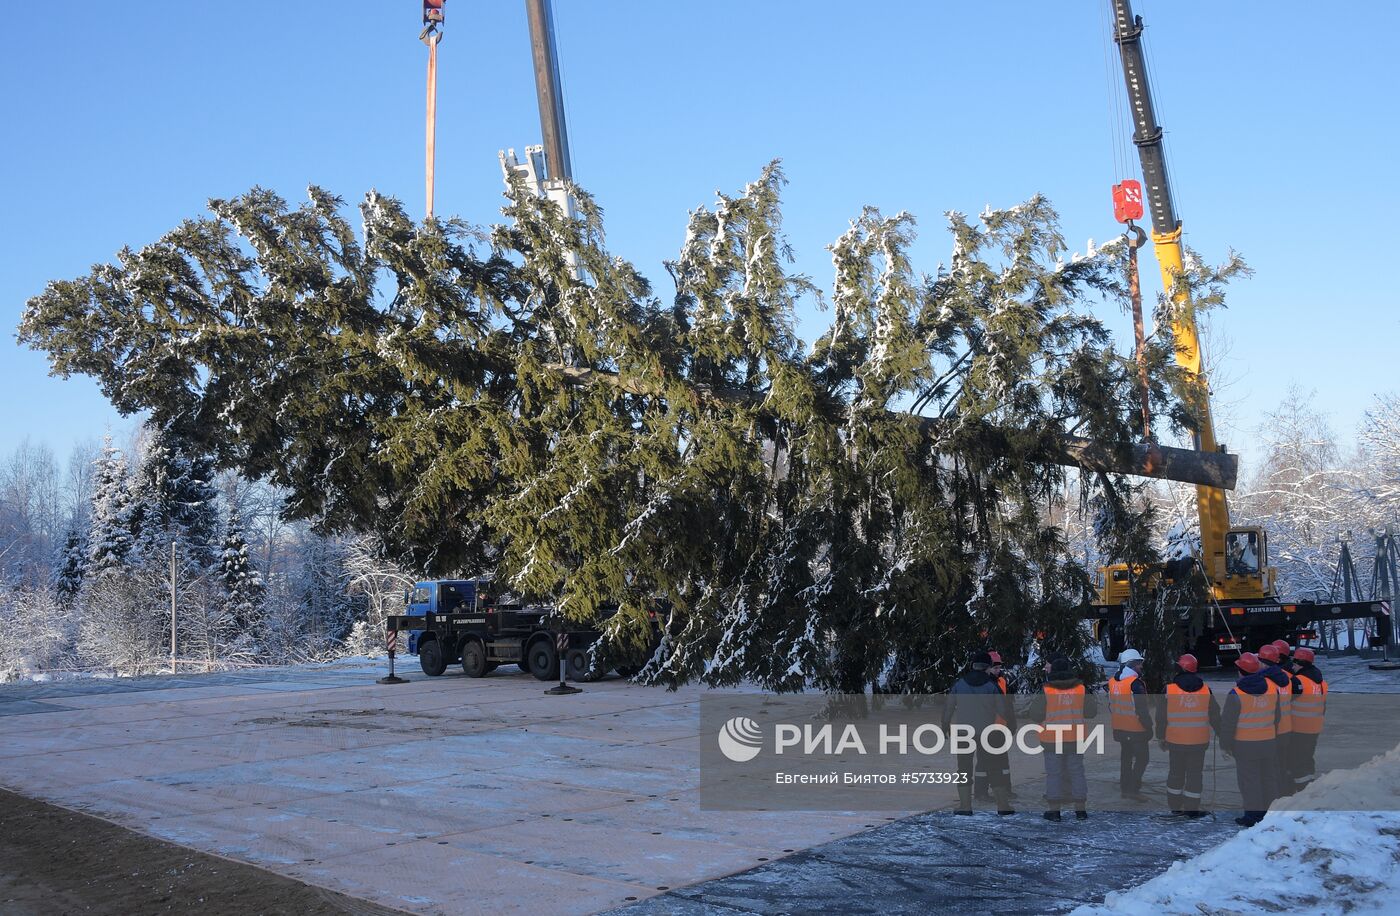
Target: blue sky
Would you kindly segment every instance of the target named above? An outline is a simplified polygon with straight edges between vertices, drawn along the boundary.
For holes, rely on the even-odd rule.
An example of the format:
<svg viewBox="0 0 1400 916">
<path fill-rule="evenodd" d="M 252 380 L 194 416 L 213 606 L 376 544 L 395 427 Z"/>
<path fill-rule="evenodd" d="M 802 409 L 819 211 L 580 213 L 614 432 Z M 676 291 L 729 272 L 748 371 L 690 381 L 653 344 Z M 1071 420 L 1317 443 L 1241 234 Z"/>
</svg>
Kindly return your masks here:
<svg viewBox="0 0 1400 916">
<path fill-rule="evenodd" d="M 687 211 L 751 180 L 771 157 L 785 161 L 787 228 L 802 270 L 824 285 L 829 279 L 828 245 L 865 204 L 916 214 L 922 230 L 915 255 L 927 271 L 947 256 L 942 212 L 1012 205 L 1039 191 L 1056 204 L 1073 247 L 1116 234 L 1108 197 L 1115 175 L 1116 58 L 1106 41 L 1105 0 L 1003 3 L 918 2 L 555 0 L 575 175 L 606 208 L 611 249 L 635 262 L 665 296 L 670 284 L 659 264 L 679 248 Z M 26 300 L 51 279 L 74 277 L 126 246 L 148 243 L 214 198 L 265 185 L 296 201 L 312 181 L 354 203 L 371 187 L 402 198 L 421 213 L 424 63 L 416 0 L 204 3 L 75 1 L 63 4 L 11 4 L 3 31 L 0 172 L 8 178 L 0 230 L 0 380 L 0 455 L 26 436 L 65 452 L 73 441 L 125 428 L 88 379 L 49 379 L 44 356 L 18 347 L 11 336 Z M 1394 77 L 1364 37 L 1396 32 L 1400 4 L 1356 2 L 1345 13 L 1321 4 L 1139 0 L 1178 203 L 1191 245 L 1216 262 L 1233 246 L 1257 269 L 1217 320 L 1229 341 L 1222 440 L 1248 456 L 1247 439 L 1291 383 L 1310 389 L 1348 440 L 1373 394 L 1400 389 L 1394 369 L 1400 326 L 1395 287 L 1385 279 L 1397 200 L 1392 163 L 1397 137 Z M 495 219 L 501 198 L 497 150 L 539 142 L 523 2 L 512 0 L 448 0 L 447 38 L 441 48 L 437 210 L 484 224 Z M 824 313 L 801 316 L 809 342 L 826 326 Z"/>
</svg>

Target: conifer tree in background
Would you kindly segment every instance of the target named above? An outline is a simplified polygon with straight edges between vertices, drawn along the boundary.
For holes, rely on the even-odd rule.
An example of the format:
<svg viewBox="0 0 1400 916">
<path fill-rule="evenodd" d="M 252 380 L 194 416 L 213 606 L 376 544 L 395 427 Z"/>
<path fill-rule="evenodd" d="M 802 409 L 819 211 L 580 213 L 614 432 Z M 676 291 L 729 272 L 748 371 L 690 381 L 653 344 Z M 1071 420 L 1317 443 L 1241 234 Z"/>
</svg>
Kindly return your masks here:
<svg viewBox="0 0 1400 916">
<path fill-rule="evenodd" d="M 55 564 L 51 581 L 52 592 L 60 605 L 71 607 L 80 594 L 86 574 L 89 550 L 87 539 L 83 534 L 74 529 L 70 529 L 67 534 L 63 548 Z"/>
<path fill-rule="evenodd" d="M 192 455 L 190 444 L 166 428 L 152 429 L 141 462 L 130 486 L 130 515 L 135 549 L 142 562 L 151 565 L 168 564 L 172 541 L 176 544 L 177 557 L 199 569 L 209 568 L 217 554 L 215 546 L 218 526 L 217 491 L 213 484 L 213 468 L 209 458 Z"/>
<path fill-rule="evenodd" d="M 296 626 L 301 635 L 301 652 L 308 658 L 319 657 L 333 650 L 334 646 L 348 636 L 352 627 L 357 603 L 347 594 L 343 546 L 338 539 L 321 536 L 311 533 L 301 549 L 302 564 L 297 581 L 298 605 Z"/>
<path fill-rule="evenodd" d="M 429 573 L 493 571 L 526 597 L 553 598 L 572 619 L 589 620 L 603 601 L 622 603 L 607 636 L 618 644 L 645 631 L 646 606 L 658 594 L 669 601 L 663 644 L 643 675 L 656 683 L 757 681 L 771 688 L 941 690 L 975 648 L 992 642 L 1005 653 L 1083 648 L 1077 615 L 1091 584 L 1045 511 L 1065 482 L 1055 445 L 1071 430 L 1125 456 L 1139 434 L 1135 367 L 1115 352 L 1091 307 L 1121 293 L 1122 246 L 1067 260 L 1055 213 L 1042 198 L 973 219 L 950 213 L 951 266 L 922 274 L 910 263 L 913 218 L 867 210 L 833 246 L 832 325 L 809 352 L 794 334 L 795 308 L 818 294 L 810 279 L 789 272 L 780 201 L 782 174 L 775 163 L 743 191 L 692 213 L 680 256 L 668 265 L 676 295 L 664 304 L 637 270 L 605 249 L 599 207 L 579 190 L 577 220 L 517 184 L 487 250 L 457 221 L 412 222 L 398 203 L 371 193 L 360 208 L 365 233 L 358 239 L 338 200 L 313 187 L 309 204 L 294 209 L 266 190 L 211 204 L 212 213 L 75 281 L 54 282 L 27 306 L 20 338 L 47 351 L 58 374 L 91 374 L 120 411 L 149 411 L 155 428 L 228 467 L 286 489 L 288 516 L 313 521 L 323 532 L 371 532 L 396 562 Z M 1117 543 L 1106 558 L 1141 560 L 1134 491 L 1118 478 L 1084 474 L 1082 491 L 1105 507 L 1098 534 Z M 1188 425 L 1166 314 L 1146 349 L 1154 411 L 1164 428 Z M 333 596 L 343 562 L 309 554 L 301 588 L 319 638 L 343 638 L 349 617 Z"/>
<path fill-rule="evenodd" d="M 96 576 L 119 567 L 126 562 L 134 543 L 127 463 L 124 455 L 113 446 L 110 436 L 106 436 L 97 463 L 88 544 L 88 575 Z"/>
<path fill-rule="evenodd" d="M 266 590 L 261 576 L 251 561 L 239 513 L 235 508 L 229 514 L 222 545 L 220 576 L 222 587 L 222 605 L 231 622 L 232 631 L 236 634 L 252 634 L 259 621 Z"/>
</svg>

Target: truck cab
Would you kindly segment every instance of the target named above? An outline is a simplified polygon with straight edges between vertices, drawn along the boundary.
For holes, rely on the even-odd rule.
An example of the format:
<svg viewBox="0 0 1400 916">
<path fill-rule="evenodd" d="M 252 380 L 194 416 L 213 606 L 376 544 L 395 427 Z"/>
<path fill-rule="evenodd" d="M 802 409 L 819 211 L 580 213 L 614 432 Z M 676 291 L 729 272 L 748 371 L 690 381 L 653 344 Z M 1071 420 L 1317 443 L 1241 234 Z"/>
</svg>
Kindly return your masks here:
<svg viewBox="0 0 1400 916">
<path fill-rule="evenodd" d="M 422 617 L 440 614 L 458 614 L 475 610 L 489 601 L 490 579 L 465 579 L 461 580 L 434 580 L 417 582 L 406 594 L 406 615 Z M 419 641 L 426 631 L 415 629 L 409 631 L 408 652 L 417 656 L 419 649 Z"/>
<path fill-rule="evenodd" d="M 1225 581 L 1215 584 L 1215 596 L 1218 601 L 1270 599 L 1277 597 L 1276 570 L 1268 564 L 1267 532 L 1257 525 L 1230 528 L 1225 537 Z"/>
</svg>

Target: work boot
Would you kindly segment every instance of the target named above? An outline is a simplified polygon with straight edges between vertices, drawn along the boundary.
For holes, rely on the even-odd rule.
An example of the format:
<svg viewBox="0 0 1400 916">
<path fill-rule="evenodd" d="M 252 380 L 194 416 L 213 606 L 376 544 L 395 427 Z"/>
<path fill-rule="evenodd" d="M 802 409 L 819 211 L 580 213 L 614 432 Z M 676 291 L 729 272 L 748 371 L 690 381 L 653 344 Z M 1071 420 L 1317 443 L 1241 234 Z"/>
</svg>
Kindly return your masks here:
<svg viewBox="0 0 1400 916">
<path fill-rule="evenodd" d="M 959 808 L 953 812 L 956 815 L 969 816 L 973 814 L 972 807 L 972 787 L 964 784 L 957 787 Z"/>
<path fill-rule="evenodd" d="M 997 808 L 998 815 L 1005 816 L 1013 815 L 1016 812 L 1012 809 L 1008 791 L 1004 788 L 997 788 L 991 793 L 994 795 Z"/>
<path fill-rule="evenodd" d="M 1083 807 L 1077 807 L 1075 811 L 1075 816 L 1077 820 L 1087 820 L 1089 815 Z"/>
<path fill-rule="evenodd" d="M 1060 811 L 1056 809 L 1048 810 L 1044 812 L 1043 816 L 1047 821 L 1058 822 L 1062 821 L 1062 816 Z"/>
</svg>

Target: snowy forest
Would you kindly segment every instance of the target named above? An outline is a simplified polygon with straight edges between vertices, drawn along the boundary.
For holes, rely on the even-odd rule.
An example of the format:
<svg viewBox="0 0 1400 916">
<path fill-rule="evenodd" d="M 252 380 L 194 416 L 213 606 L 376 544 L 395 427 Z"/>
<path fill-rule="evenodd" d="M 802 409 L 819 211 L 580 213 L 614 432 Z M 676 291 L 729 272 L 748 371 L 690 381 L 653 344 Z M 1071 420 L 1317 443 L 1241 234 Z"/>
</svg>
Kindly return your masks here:
<svg viewBox="0 0 1400 916">
<path fill-rule="evenodd" d="M 270 664 L 370 650 L 382 639 L 379 623 L 413 576 L 492 574 L 522 595 L 547 598 L 576 620 L 615 600 L 606 638 L 623 640 L 657 595 L 669 602 L 661 648 L 640 677 L 655 683 L 756 681 L 772 689 L 940 689 L 977 644 L 1025 652 L 1032 637 L 1066 652 L 1084 649 L 1078 618 L 1098 563 L 1153 561 L 1175 519 L 1191 523 L 1190 489 L 1064 466 L 1064 437 L 1079 434 L 1122 456 L 1140 442 L 1143 397 L 1163 442 L 1190 430 L 1194 392 L 1173 363 L 1172 301 L 1157 302 L 1154 333 L 1136 355 L 1119 350 L 1096 311 L 1125 302 L 1123 244 L 1071 256 L 1048 201 L 948 219 L 950 262 L 922 272 L 911 264 L 914 218 L 865 210 L 830 247 L 833 277 L 829 290 L 794 272 L 782 232 L 781 171 L 775 163 L 741 193 L 692 212 L 678 259 L 665 265 L 675 292 L 664 301 L 640 272 L 604 247 L 601 209 L 580 189 L 578 219 L 513 186 L 500 225 L 484 230 L 449 220 L 414 223 L 396 201 L 368 194 L 357 233 L 339 199 L 314 188 L 301 208 L 256 188 L 78 280 L 56 281 L 28 303 L 19 339 L 48 353 L 55 373 L 92 375 L 119 411 L 145 419 L 134 442 L 77 449 L 64 471 L 44 448 L 22 445 L 0 471 L 0 673 L 91 667 L 132 673 L 170 666 L 172 591 L 178 660 L 191 665 Z M 1358 443 L 1338 442 L 1302 393 L 1291 393 L 1261 430 L 1263 461 L 1232 499 L 1238 519 L 1268 522 L 1285 591 L 1302 598 L 1326 593 L 1338 537 L 1391 523 L 1400 507 L 1400 401 L 1379 398 Z M 1214 269 L 1196 259 L 1182 278 L 1202 315 L 1223 301 L 1225 283 L 1247 269 L 1235 258 Z M 806 301 L 830 312 L 830 328 L 809 346 L 795 335 L 795 309 Z"/>
<path fill-rule="evenodd" d="M 215 471 L 208 457 L 192 454 L 186 443 L 149 427 L 139 427 L 128 443 L 115 444 L 111 437 L 76 445 L 62 466 L 48 447 L 21 442 L 0 466 L 0 680 L 68 670 L 126 675 L 172 670 L 172 593 L 174 598 L 175 663 L 178 670 L 216 670 L 233 666 L 290 663 L 377 651 L 382 644 L 381 619 L 400 602 L 409 577 L 380 559 L 366 538 L 323 535 L 283 517 L 280 497 L 268 487 Z"/>
</svg>

